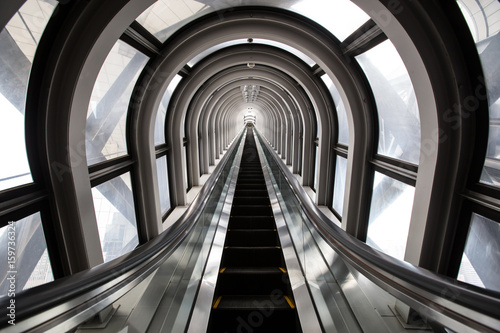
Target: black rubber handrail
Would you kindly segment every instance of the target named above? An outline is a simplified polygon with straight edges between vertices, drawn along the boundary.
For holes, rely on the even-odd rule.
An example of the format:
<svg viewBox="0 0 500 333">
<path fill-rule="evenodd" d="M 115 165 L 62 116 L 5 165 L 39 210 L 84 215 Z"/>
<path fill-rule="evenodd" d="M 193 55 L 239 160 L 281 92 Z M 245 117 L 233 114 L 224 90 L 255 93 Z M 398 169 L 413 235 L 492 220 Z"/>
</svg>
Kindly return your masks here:
<svg viewBox="0 0 500 333">
<path fill-rule="evenodd" d="M 192 203 L 180 218 L 169 229 L 152 240 L 138 247 L 129 253 L 113 260 L 95 267 L 55 281 L 16 293 L 15 298 L 11 298 L 7 295 L 0 298 L 0 317 L 5 319 L 0 321 L 0 328 L 9 327 L 14 330 L 21 330 L 45 331 L 77 316 L 81 316 L 81 312 L 91 306 L 99 304 L 96 310 L 88 312 L 95 313 L 113 303 L 105 304 L 102 299 L 116 299 L 113 294 L 127 291 L 136 285 L 170 256 L 173 252 L 190 233 L 204 209 L 209 197 L 218 181 L 226 164 L 233 160 L 242 137 L 242 131 L 238 139 L 234 140 L 208 180 Z M 15 299 L 15 327 L 9 324 L 8 307 L 11 303 L 11 299 Z"/>
<path fill-rule="evenodd" d="M 500 293 L 475 286 L 441 275 L 394 258 L 371 247 L 365 243 L 350 235 L 332 222 L 315 204 L 295 177 L 273 149 L 257 132 L 261 143 L 270 153 L 293 192 L 301 204 L 302 208 L 314 227 L 325 241 L 345 260 L 373 282 L 418 311 L 430 320 L 434 320 L 451 329 L 456 328 L 460 331 L 467 327 L 483 332 L 500 332 Z"/>
</svg>

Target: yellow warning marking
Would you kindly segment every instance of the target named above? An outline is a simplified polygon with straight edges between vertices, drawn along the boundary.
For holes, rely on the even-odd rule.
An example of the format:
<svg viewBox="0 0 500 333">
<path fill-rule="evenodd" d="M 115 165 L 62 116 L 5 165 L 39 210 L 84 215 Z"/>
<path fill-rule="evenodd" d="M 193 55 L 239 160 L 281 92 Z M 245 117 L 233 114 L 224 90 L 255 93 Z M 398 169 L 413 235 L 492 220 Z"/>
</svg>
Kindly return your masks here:
<svg viewBox="0 0 500 333">
<path fill-rule="evenodd" d="M 277 231 L 277 229 L 273 229 L 273 231 Z"/>
<path fill-rule="evenodd" d="M 291 299 L 287 296 L 285 296 L 285 298 L 289 305 L 292 309 L 295 309 L 295 305 Z"/>
<path fill-rule="evenodd" d="M 232 230 L 230 229 L 226 230 L 228 231 Z"/>
<path fill-rule="evenodd" d="M 218 306 L 221 300 L 222 296 L 219 296 L 215 302 L 213 306 L 213 309 L 216 309 Z"/>
<path fill-rule="evenodd" d="M 277 250 L 278 249 L 282 248 L 280 246 L 276 246 Z"/>
<path fill-rule="evenodd" d="M 226 269 L 226 267 L 225 267 L 221 269 L 220 272 L 221 273 L 223 273 Z"/>
<path fill-rule="evenodd" d="M 279 268 L 283 273 L 287 273 L 287 272 L 284 268 L 280 267 Z"/>
<path fill-rule="evenodd" d="M 226 246 L 225 248 L 224 246 L 224 249 L 228 249 L 229 247 L 230 246 Z"/>
</svg>

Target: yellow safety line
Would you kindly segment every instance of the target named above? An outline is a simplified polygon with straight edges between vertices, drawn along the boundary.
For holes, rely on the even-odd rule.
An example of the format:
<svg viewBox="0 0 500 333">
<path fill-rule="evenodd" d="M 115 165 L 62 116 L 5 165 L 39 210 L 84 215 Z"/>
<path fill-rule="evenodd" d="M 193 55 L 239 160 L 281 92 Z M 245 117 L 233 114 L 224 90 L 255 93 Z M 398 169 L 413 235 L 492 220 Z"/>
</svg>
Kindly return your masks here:
<svg viewBox="0 0 500 333">
<path fill-rule="evenodd" d="M 221 300 L 222 296 L 219 296 L 213 306 L 213 309 L 216 309 L 218 306 Z"/>
<path fill-rule="evenodd" d="M 223 273 L 226 269 L 226 267 L 225 267 L 221 269 L 220 272 L 221 273 Z"/>
<path fill-rule="evenodd" d="M 284 273 L 286 273 L 286 270 L 284 268 L 280 267 L 278 268 Z"/>
<path fill-rule="evenodd" d="M 273 231 L 277 231 L 277 229 L 273 229 Z"/>
<path fill-rule="evenodd" d="M 278 249 L 282 248 L 280 246 L 276 246 L 277 250 Z"/>
<path fill-rule="evenodd" d="M 294 309 L 295 307 L 295 306 L 292 300 L 287 296 L 285 296 L 285 298 L 291 308 Z"/>
</svg>

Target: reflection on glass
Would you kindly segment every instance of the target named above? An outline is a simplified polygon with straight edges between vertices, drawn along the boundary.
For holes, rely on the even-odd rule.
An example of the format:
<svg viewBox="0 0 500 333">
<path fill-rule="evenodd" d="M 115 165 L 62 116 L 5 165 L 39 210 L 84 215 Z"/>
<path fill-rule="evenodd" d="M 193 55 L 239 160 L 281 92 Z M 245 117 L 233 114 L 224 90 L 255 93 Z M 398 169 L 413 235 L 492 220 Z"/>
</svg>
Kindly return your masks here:
<svg viewBox="0 0 500 333">
<path fill-rule="evenodd" d="M 307 64 L 312 67 L 317 63 L 305 54 L 297 49 L 288 45 L 278 42 L 270 40 L 257 38 L 255 39 L 254 39 L 253 43 L 258 43 L 273 46 L 284 50 L 293 54 L 302 60 Z"/>
<path fill-rule="evenodd" d="M 186 164 L 186 169 L 184 173 L 184 180 L 186 188 L 186 193 L 189 189 L 188 175 L 188 163 L 187 148 L 185 145 L 183 148 L 184 153 L 184 157 Z"/>
<path fill-rule="evenodd" d="M 480 287 L 500 291 L 500 281 L 498 277 L 500 273 L 500 224 L 494 221 L 477 214 L 473 214 L 462 259 L 460 268 L 457 279 Z"/>
<path fill-rule="evenodd" d="M 159 192 L 161 212 L 163 216 L 170 208 L 171 208 L 169 190 L 167 164 L 166 155 L 156 160 L 157 171 L 158 175 L 158 180 Z"/>
<path fill-rule="evenodd" d="M 25 104 L 28 80 L 36 49 L 44 29 L 57 3 L 55 0 L 28 0 L 11 19 L 0 34 L 0 156 L 7 157 L 9 162 L 0 164 L 0 191 L 6 189 L 32 182 L 32 178 L 26 154 L 24 126 L 25 114 Z"/>
<path fill-rule="evenodd" d="M 348 0 L 337 0 L 333 1 L 329 0 L 304 0 L 302 1 L 298 1 L 291 9 L 315 21 L 327 29 L 341 41 L 342 41 L 346 38 L 363 24 L 369 20 L 369 16 L 362 10 L 350 1 Z"/>
<path fill-rule="evenodd" d="M 10 282 L 7 278 L 14 273 L 15 277 L 15 288 L 16 292 L 53 281 L 52 271 L 47 249 L 40 213 L 36 213 L 1 228 L 0 229 L 0 259 L 0 295 L 7 295 L 10 287 Z M 10 260 L 12 256 L 16 256 L 14 260 Z"/>
<path fill-rule="evenodd" d="M 104 263 L 129 252 L 135 248 L 138 244 L 138 236 L 133 196 L 131 186 L 130 174 L 126 173 L 109 181 L 92 188 L 92 192 L 99 233 Z"/>
<path fill-rule="evenodd" d="M 127 112 L 131 95 L 136 81 L 139 75 L 149 58 L 127 44 L 119 40 L 115 44 L 106 59 L 100 71 L 94 86 L 92 93 L 87 116 L 86 131 L 86 145 L 87 163 L 90 165 L 127 154 L 126 137 L 126 126 Z"/>
<path fill-rule="evenodd" d="M 418 165 L 420 153 L 420 121 L 418 108 L 413 86 L 405 66 L 393 44 L 388 40 L 356 57 L 368 79 L 375 97 L 379 121 L 379 138 L 378 153 L 394 158 L 403 160 Z"/>
<path fill-rule="evenodd" d="M 234 40 L 221 43 L 211 47 L 198 54 L 186 64 L 191 67 L 192 67 L 201 60 L 207 56 L 215 52 L 224 48 L 236 45 L 248 43 L 246 39 L 236 39 L 238 40 Z"/>
<path fill-rule="evenodd" d="M 343 144 L 348 145 L 349 141 L 349 131 L 346 110 L 343 102 L 337 89 L 331 78 L 326 74 L 320 77 L 322 78 L 329 90 L 334 101 L 336 107 L 338 120 L 339 131 L 338 138 L 338 142 Z"/>
<path fill-rule="evenodd" d="M 314 177 L 313 189 L 316 190 L 317 188 L 317 175 L 319 170 L 319 166 L 318 164 L 319 160 L 318 147 L 319 146 L 315 145 L 315 154 Z"/>
<path fill-rule="evenodd" d="M 165 122 L 166 114 L 169 102 L 173 92 L 182 78 L 180 75 L 176 75 L 172 80 L 168 86 L 166 91 L 160 103 L 155 122 L 154 139 L 155 145 L 165 144 Z"/>
<path fill-rule="evenodd" d="M 367 239 L 366 243 L 371 246 L 380 250 L 385 253 L 403 261 L 407 241 L 414 196 L 414 187 L 408 185 L 377 172 L 375 172 L 375 176 L 369 220 Z"/>
<path fill-rule="evenodd" d="M 254 38 L 252 44 L 262 44 L 276 47 L 288 52 L 296 56 L 302 60 L 311 67 L 315 65 L 315 61 L 305 54 L 297 49 L 286 44 L 266 39 Z M 200 53 L 188 62 L 188 66 L 192 67 L 201 60 L 205 57 L 223 48 L 241 44 L 248 44 L 247 39 L 238 39 L 218 44 L 212 47 L 211 47 Z"/>
<path fill-rule="evenodd" d="M 209 5 L 205 5 L 203 1 L 189 0 L 159 0 L 143 12 L 136 20 L 148 30 L 157 38 L 162 42 L 163 42 L 181 26 L 188 21 L 214 10 Z"/>
<path fill-rule="evenodd" d="M 498 59 L 500 52 L 500 19 L 499 15 L 500 11 L 500 2 L 496 1 L 463 1 L 458 1 L 458 2 L 474 38 L 480 58 L 482 64 L 489 108 L 489 115 L 490 123 L 489 136 L 486 159 L 480 181 L 484 183 L 500 187 L 500 81 L 499 77 L 500 73 L 500 65 Z M 476 96 L 473 96 L 478 100 L 483 100 L 487 98 L 481 93 L 484 89 L 476 89 Z M 468 111 L 475 111 L 475 104 L 471 104 Z"/>
<path fill-rule="evenodd" d="M 333 198 L 333 202 L 332 207 L 336 211 L 341 217 L 343 213 L 344 195 L 346 178 L 347 164 L 347 159 L 337 155 L 336 160 L 336 164 L 335 177 Z"/>
</svg>

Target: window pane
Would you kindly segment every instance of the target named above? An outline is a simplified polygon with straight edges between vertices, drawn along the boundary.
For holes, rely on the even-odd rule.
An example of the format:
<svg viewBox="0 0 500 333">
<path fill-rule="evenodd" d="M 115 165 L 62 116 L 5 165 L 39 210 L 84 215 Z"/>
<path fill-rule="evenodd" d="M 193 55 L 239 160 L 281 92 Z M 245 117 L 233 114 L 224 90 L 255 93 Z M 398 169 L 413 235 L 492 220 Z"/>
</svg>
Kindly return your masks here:
<svg viewBox="0 0 500 333">
<path fill-rule="evenodd" d="M 293 5 L 291 9 L 315 21 L 327 29 L 341 41 L 348 37 L 353 32 L 359 28 L 364 23 L 369 20 L 369 16 L 362 10 L 350 1 L 348 0 L 337 0 L 333 1 L 329 0 L 303 0 Z"/>
<path fill-rule="evenodd" d="M 332 207 L 338 214 L 342 216 L 343 212 L 344 196 L 346 177 L 347 165 L 347 159 L 337 155 L 336 160 L 335 181 L 334 185 L 333 202 Z"/>
<path fill-rule="evenodd" d="M 161 212 L 163 216 L 171 207 L 170 200 L 169 188 L 168 177 L 167 164 L 166 155 L 156 160 L 157 171 L 158 175 L 159 195 L 160 198 Z"/>
<path fill-rule="evenodd" d="M 155 145 L 164 144 L 165 142 L 165 122 L 166 114 L 169 102 L 173 92 L 182 78 L 180 75 L 176 75 L 172 80 L 169 85 L 163 97 L 158 110 L 155 122 L 155 128 L 154 135 Z"/>
<path fill-rule="evenodd" d="M 387 40 L 367 52 L 356 57 L 365 73 L 368 79 L 375 97 L 379 121 L 379 138 L 378 153 L 415 164 L 419 163 L 420 149 L 420 121 L 417 103 L 412 83 L 405 66 L 397 51 L 391 42 Z"/>
<path fill-rule="evenodd" d="M 375 171 L 375 176 L 372 200 L 371 204 L 367 240 L 367 244 L 381 251 L 398 259 L 403 260 L 407 241 L 413 202 L 414 196 L 414 188 Z"/>
<path fill-rule="evenodd" d="M 186 188 L 186 191 L 190 190 L 189 189 L 188 174 L 188 169 L 186 169 L 184 175 L 184 180 Z M 187 148 L 185 145 L 183 148 L 185 161 L 186 163 L 186 168 L 188 168 L 188 163 L 189 163 L 187 155 Z"/>
<path fill-rule="evenodd" d="M 57 3 L 55 0 L 28 0 L 11 19 L 0 34 L 0 156 L 8 157 L 9 163 L 2 163 L 0 167 L 0 191 L 6 189 L 32 182 L 32 178 L 26 154 L 25 131 L 25 106 L 27 87 L 30 71 L 37 46 L 44 29 Z"/>
<path fill-rule="evenodd" d="M 49 282 L 53 280 L 51 265 L 48 257 L 47 248 L 40 213 L 36 213 L 4 227 L 0 228 L 0 242 L 1 246 L 0 251 L 1 260 L 0 265 L 1 269 L 0 274 L 0 295 L 7 295 L 10 288 L 10 282 L 14 282 L 16 292 Z M 15 280 L 6 280 L 11 275 L 15 275 Z M 10 258 L 14 255 L 15 259 Z"/>
<path fill-rule="evenodd" d="M 92 192 L 96 215 L 102 251 L 105 262 L 109 261 L 133 250 L 138 244 L 138 236 L 135 213 L 134 202 L 131 186 L 130 174 L 126 173 L 107 182 L 92 188 Z"/>
<path fill-rule="evenodd" d="M 481 178 L 481 182 L 496 186 L 500 186 L 500 86 L 500 64 L 498 60 L 500 53 L 500 2 L 496 1 L 458 1 L 460 7 L 468 24 L 475 41 L 482 65 L 486 87 L 490 122 L 489 137 L 486 158 Z M 486 99 L 481 93 L 482 90 L 476 90 L 476 96 L 472 96 L 480 101 Z M 468 111 L 474 111 L 477 100 L 472 99 Z"/>
<path fill-rule="evenodd" d="M 337 89 L 335 85 L 331 79 L 326 73 L 320 78 L 322 78 L 329 90 L 334 101 L 336 107 L 338 120 L 339 132 L 338 138 L 338 142 L 343 144 L 348 145 L 349 141 L 349 131 L 346 110 L 343 102 Z"/>
<path fill-rule="evenodd" d="M 500 224 L 477 214 L 473 214 L 458 276 L 458 280 L 489 289 L 500 291 L 500 281 L 498 277 L 500 274 Z"/>
<path fill-rule="evenodd" d="M 107 57 L 100 71 L 93 89 L 88 111 L 86 129 L 86 143 L 87 163 L 90 165 L 127 154 L 126 139 L 126 126 L 127 112 L 131 95 L 136 81 L 138 77 L 149 58 L 122 41 L 117 41 Z"/>
<path fill-rule="evenodd" d="M 318 147 L 316 144 L 314 150 L 316 151 L 314 152 L 315 156 L 314 173 L 313 188 L 316 192 L 317 186 L 317 177 L 319 166 L 318 164 L 319 160 Z"/>
<path fill-rule="evenodd" d="M 288 52 L 296 56 L 302 60 L 311 67 L 317 63 L 305 54 L 297 49 L 286 44 L 266 39 L 254 38 L 252 44 L 262 44 L 276 47 Z M 188 62 L 188 66 L 193 67 L 197 63 L 207 56 L 221 49 L 235 45 L 244 44 L 248 44 L 247 39 L 237 39 L 231 41 L 225 42 L 214 46 L 207 49 L 196 56 Z"/>
<path fill-rule="evenodd" d="M 181 26 L 188 21 L 217 9 L 204 4 L 202 2 L 194 0 L 159 0 L 142 13 L 136 20 L 162 42 L 163 42 Z"/>
</svg>

